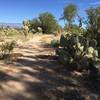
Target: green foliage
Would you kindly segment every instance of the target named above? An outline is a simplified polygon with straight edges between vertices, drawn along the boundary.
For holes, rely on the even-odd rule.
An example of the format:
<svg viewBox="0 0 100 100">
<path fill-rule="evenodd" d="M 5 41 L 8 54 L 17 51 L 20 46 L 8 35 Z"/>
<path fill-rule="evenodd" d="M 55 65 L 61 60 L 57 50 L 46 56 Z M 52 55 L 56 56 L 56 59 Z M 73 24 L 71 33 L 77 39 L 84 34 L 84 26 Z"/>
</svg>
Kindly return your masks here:
<svg viewBox="0 0 100 100">
<path fill-rule="evenodd" d="M 74 24 L 72 25 L 71 26 L 70 31 L 73 35 L 73 33 L 81 34 L 79 35 L 84 34 L 85 30 L 85 29 L 81 27 L 81 29 L 78 25 Z M 67 24 L 64 26 L 64 30 L 67 31 L 69 30 L 69 26 Z"/>
<path fill-rule="evenodd" d="M 52 40 L 50 45 L 52 45 L 50 46 L 56 48 L 59 47 L 59 40 Z"/>
<path fill-rule="evenodd" d="M 41 25 L 39 20 L 36 18 L 32 20 L 30 20 L 30 28 L 29 26 L 30 31 L 32 31 L 34 33 L 38 32 L 38 30 L 39 32 L 38 27 L 40 27 L 40 25 Z"/>
<path fill-rule="evenodd" d="M 43 31 L 43 33 L 48 33 L 46 34 L 54 33 L 54 31 L 56 31 L 58 27 L 58 24 L 54 16 L 52 16 L 54 15 L 48 12 L 44 12 L 46 13 L 43 13 L 39 15 L 39 19 L 41 23 L 41 27 Z"/>
<path fill-rule="evenodd" d="M 100 18 L 100 7 L 92 8 L 93 7 L 89 8 L 90 9 L 86 10 L 88 18 L 88 26 L 94 30 L 96 30 L 100 28 L 100 22 L 99 24 Z"/>
<path fill-rule="evenodd" d="M 1 47 L 0 45 L 1 49 L 2 57 L 0 58 L 4 58 L 5 56 L 10 54 L 13 50 L 16 44 L 16 42 L 14 41 L 10 41 L 12 42 L 8 42 L 2 43 Z"/>
<path fill-rule="evenodd" d="M 88 23 L 87 21 L 88 24 L 87 31 L 85 35 L 86 36 L 92 39 L 93 39 L 93 38 L 97 40 L 97 43 L 100 48 L 100 7 L 92 8 L 93 7 L 89 8 L 90 9 L 86 10 L 87 14 Z"/>
<path fill-rule="evenodd" d="M 60 41 L 60 48 L 57 49 L 56 52 L 59 57 L 59 61 L 65 65 L 72 65 L 72 66 L 76 68 L 74 69 L 86 69 L 90 70 L 91 69 L 90 64 L 90 58 L 93 63 L 92 63 L 93 65 L 95 61 L 96 62 L 98 61 L 99 63 L 98 52 L 98 50 L 96 48 L 97 44 L 96 40 L 92 39 L 94 40 L 91 40 L 82 36 L 83 35 L 71 34 L 65 34 L 67 35 L 62 35 Z M 96 66 L 94 65 L 92 66 L 95 66 L 96 69 Z"/>
<path fill-rule="evenodd" d="M 33 33 L 42 32 L 48 34 L 54 33 L 52 34 L 56 33 L 55 34 L 59 32 L 60 32 L 61 28 L 58 23 L 53 14 L 52 14 L 48 12 L 44 12 L 46 13 L 41 13 L 39 16 L 39 17 L 29 21 L 29 30 L 33 32 Z M 40 29 L 41 27 L 41 31 Z"/>
<path fill-rule="evenodd" d="M 68 4 L 70 5 L 65 6 L 63 14 L 63 19 L 67 21 L 68 23 L 69 28 L 70 27 L 73 21 L 73 20 L 77 13 L 77 6 L 73 4 Z"/>
</svg>

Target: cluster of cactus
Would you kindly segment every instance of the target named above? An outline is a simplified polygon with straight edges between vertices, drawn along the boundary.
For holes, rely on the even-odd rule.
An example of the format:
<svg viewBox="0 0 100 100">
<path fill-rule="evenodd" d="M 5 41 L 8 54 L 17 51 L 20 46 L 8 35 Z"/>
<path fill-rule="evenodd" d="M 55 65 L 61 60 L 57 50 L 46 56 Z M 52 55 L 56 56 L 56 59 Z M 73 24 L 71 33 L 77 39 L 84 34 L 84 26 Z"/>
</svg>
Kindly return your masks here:
<svg viewBox="0 0 100 100">
<path fill-rule="evenodd" d="M 26 38 L 29 32 L 30 22 L 28 21 L 23 21 L 23 32 L 25 36 Z"/>
<path fill-rule="evenodd" d="M 75 68 L 79 68 L 79 69 L 83 68 L 88 69 L 90 65 L 90 58 L 93 62 L 94 63 L 95 63 L 99 61 L 98 54 L 98 50 L 96 48 L 97 44 L 96 40 L 92 39 L 94 40 L 91 40 L 88 38 L 83 37 L 82 35 L 71 34 L 67 34 L 65 35 L 61 35 L 59 48 L 56 51 L 57 56 L 58 54 L 59 60 L 59 61 L 65 65 L 69 65 L 68 64 L 73 66 Z M 97 64 L 94 65 L 97 66 Z"/>
</svg>

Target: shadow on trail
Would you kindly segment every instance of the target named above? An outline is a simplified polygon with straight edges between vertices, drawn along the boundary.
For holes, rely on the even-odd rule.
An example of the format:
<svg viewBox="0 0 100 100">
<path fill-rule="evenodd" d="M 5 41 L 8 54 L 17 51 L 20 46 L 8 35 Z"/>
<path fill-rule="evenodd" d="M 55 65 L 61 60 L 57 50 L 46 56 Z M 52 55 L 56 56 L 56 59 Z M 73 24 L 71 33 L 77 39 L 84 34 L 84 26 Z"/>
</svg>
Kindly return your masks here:
<svg viewBox="0 0 100 100">
<path fill-rule="evenodd" d="M 64 69 L 64 71 L 62 65 L 60 65 L 57 61 L 57 56 L 49 55 L 36 55 L 34 56 L 26 56 L 26 59 L 19 59 L 15 62 L 18 64 L 22 67 L 23 66 L 27 66 L 33 69 L 39 71 L 35 73 L 35 72 L 30 71 L 26 69 L 24 69 L 23 68 L 22 73 L 32 76 L 33 76 L 41 81 L 40 83 L 36 83 L 36 85 L 33 81 L 33 83 L 29 82 L 25 82 L 26 85 L 27 83 L 28 88 L 26 89 L 29 89 L 30 93 L 36 94 L 34 93 L 36 93 L 42 96 L 44 95 L 46 96 L 42 98 L 46 98 L 45 97 L 47 98 L 42 100 L 51 100 L 51 98 L 55 98 L 58 100 L 61 100 L 61 98 L 65 98 L 71 100 L 69 99 L 76 98 L 76 100 L 85 100 L 83 99 L 78 99 L 78 98 L 82 98 L 82 96 L 78 92 L 76 89 L 77 93 L 75 95 L 75 92 L 72 94 L 68 96 L 66 92 L 67 87 L 69 92 L 69 90 L 70 90 L 74 91 L 75 90 L 70 88 L 77 87 L 78 84 L 75 81 L 71 76 L 70 72 L 68 72 L 68 71 Z M 36 100 L 40 100 L 42 99 L 38 99 Z M 72 97 L 71 95 L 72 95 L 74 96 Z M 31 61 L 30 59 L 31 57 Z M 34 90 L 35 88 L 36 90 Z M 35 91 L 37 90 L 37 92 Z M 56 99 L 52 99 L 54 100 Z M 78 94 L 78 97 L 77 96 Z"/>
<path fill-rule="evenodd" d="M 100 93 L 100 90 L 97 92 L 92 91 L 91 86 L 92 85 L 88 85 L 89 81 L 86 82 L 88 83 L 84 83 L 80 77 L 74 75 L 74 76 L 68 71 L 60 65 L 57 61 L 57 56 L 49 55 L 36 55 L 34 56 L 26 56 L 15 61 L 15 66 L 16 64 L 20 66 L 16 66 L 22 70 L 20 71 L 22 72 L 18 73 L 17 77 L 13 76 L 11 76 L 3 72 L 0 72 L 0 82 L 4 82 L 15 81 L 21 84 L 23 84 L 22 86 L 26 89 L 22 91 L 24 92 L 19 93 L 21 92 L 17 91 L 17 93 L 11 94 L 10 95 L 11 98 L 14 98 L 11 100 L 61 100 L 63 97 L 64 99 L 65 100 L 73 100 L 71 99 L 78 100 L 85 100 L 83 96 L 81 96 L 81 92 L 89 91 L 85 93 L 93 93 L 96 95 Z M 100 85 L 97 85 L 97 88 L 96 86 L 93 88 L 98 89 L 100 86 Z M 34 78 L 34 80 L 30 81 L 31 80 L 27 80 L 31 78 Z M 39 80 L 40 81 L 35 81 L 35 79 Z M 80 86 L 84 86 L 86 88 L 84 88 Z M 25 78 L 22 77 L 25 76 Z M 8 87 L 11 88 L 13 87 Z"/>
<path fill-rule="evenodd" d="M 0 82 L 6 82 L 10 80 L 17 80 L 17 79 L 11 76 L 4 72 L 0 71 Z"/>
</svg>

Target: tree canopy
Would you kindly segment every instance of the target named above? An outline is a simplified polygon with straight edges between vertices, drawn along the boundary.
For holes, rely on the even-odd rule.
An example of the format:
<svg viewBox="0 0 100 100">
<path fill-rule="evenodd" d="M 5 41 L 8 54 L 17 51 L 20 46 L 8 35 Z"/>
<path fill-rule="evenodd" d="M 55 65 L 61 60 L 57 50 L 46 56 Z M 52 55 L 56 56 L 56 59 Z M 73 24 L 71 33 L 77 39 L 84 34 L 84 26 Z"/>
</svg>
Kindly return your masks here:
<svg viewBox="0 0 100 100">
<path fill-rule="evenodd" d="M 77 12 L 77 6 L 73 4 L 70 4 L 66 6 L 65 5 L 63 15 L 63 19 L 67 21 L 69 26 L 71 25 L 73 21 L 75 16 L 76 16 Z"/>
</svg>

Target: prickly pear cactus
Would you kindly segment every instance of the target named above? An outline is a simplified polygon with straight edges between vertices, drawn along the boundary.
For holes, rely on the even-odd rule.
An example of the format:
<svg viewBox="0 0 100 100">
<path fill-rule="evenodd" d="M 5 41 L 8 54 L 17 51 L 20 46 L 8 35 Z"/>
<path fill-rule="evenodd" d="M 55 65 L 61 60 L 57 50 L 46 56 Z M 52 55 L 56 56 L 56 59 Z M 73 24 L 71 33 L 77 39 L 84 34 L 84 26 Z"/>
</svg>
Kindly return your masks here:
<svg viewBox="0 0 100 100">
<path fill-rule="evenodd" d="M 94 39 L 90 41 L 89 45 L 95 48 L 96 48 L 97 44 L 97 41 Z"/>
<path fill-rule="evenodd" d="M 75 63 L 79 66 L 89 66 L 89 60 L 87 59 L 93 59 L 93 61 L 97 61 L 99 60 L 98 55 L 98 50 L 96 48 L 97 44 L 96 40 L 92 39 L 94 40 L 91 40 L 80 35 L 81 36 L 74 34 L 69 35 L 71 34 L 69 34 L 65 34 L 67 35 L 61 35 L 60 42 L 60 48 L 58 48 L 56 53 L 59 57 L 59 61 L 63 64 L 65 64 L 63 65 Z M 87 61 L 87 64 L 83 62 Z"/>
<path fill-rule="evenodd" d="M 61 35 L 60 42 L 60 46 L 65 47 L 67 46 L 67 38 L 63 35 Z"/>
</svg>

